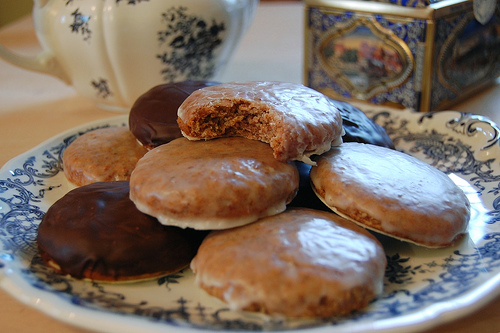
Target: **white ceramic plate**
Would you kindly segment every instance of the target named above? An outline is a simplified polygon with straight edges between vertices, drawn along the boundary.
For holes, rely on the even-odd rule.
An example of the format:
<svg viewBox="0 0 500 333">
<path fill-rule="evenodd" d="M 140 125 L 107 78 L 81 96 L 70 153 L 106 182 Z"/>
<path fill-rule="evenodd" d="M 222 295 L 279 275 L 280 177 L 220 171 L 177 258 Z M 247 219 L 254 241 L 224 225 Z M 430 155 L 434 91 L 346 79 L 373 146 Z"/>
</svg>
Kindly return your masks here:
<svg viewBox="0 0 500 333">
<path fill-rule="evenodd" d="M 86 131 L 103 126 L 126 126 L 126 115 L 85 125 L 57 136 L 6 164 L 0 171 L 0 283 L 3 288 L 21 301 L 65 322 L 89 329 L 108 332 L 190 332 L 213 330 L 261 331 L 266 330 L 298 330 L 309 333 L 418 331 L 461 316 L 478 308 L 500 293 L 500 165 L 499 128 L 483 117 L 451 111 L 425 114 L 374 108 L 365 112 L 385 128 L 399 149 L 415 156 L 445 171 L 468 195 L 472 204 L 473 212 L 468 235 L 455 247 L 443 249 L 428 249 L 381 237 L 388 257 L 384 294 L 363 311 L 346 317 L 304 321 L 271 319 L 263 315 L 231 312 L 223 304 L 195 287 L 192 272 L 187 269 L 180 273 L 148 282 L 133 284 L 101 284 L 78 281 L 55 274 L 41 262 L 37 254 L 35 239 L 39 222 L 47 208 L 71 188 L 62 172 L 61 160 L 62 152 L 72 140 Z"/>
</svg>

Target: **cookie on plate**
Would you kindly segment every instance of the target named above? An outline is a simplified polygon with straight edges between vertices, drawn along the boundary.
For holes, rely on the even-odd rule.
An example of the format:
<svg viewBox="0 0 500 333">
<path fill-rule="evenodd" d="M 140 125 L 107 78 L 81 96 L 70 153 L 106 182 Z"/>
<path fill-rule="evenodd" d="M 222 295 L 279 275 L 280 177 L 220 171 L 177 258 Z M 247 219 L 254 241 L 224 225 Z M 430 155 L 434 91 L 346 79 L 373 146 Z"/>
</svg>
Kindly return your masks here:
<svg viewBox="0 0 500 333">
<path fill-rule="evenodd" d="M 147 151 L 136 139 L 132 133 L 125 127 L 107 127 L 93 130 L 82 135 L 75 139 L 65 150 L 62 157 L 64 173 L 68 180 L 72 183 L 78 186 L 86 185 L 96 182 L 129 180 L 130 175 L 137 162 Z"/>
<path fill-rule="evenodd" d="M 184 100 L 193 92 L 198 89 L 218 84 L 217 82 L 205 81 L 183 81 L 181 82 L 167 83 L 156 86 L 140 96 L 135 102 L 132 107 L 129 114 L 129 126 L 130 130 L 135 136 L 146 148 L 151 149 L 174 139 L 182 136 L 181 132 L 177 123 L 177 110 Z"/>
<path fill-rule="evenodd" d="M 292 208 L 280 214 L 264 218 L 251 224 L 232 229 L 213 231 L 204 239 L 197 254 L 190 264 L 195 274 L 196 284 L 212 295 L 227 303 L 231 309 L 261 312 L 273 315 L 298 318 L 327 317 L 346 314 L 364 307 L 383 291 L 383 280 L 386 264 L 386 257 L 382 246 L 368 231 L 333 213 L 301 208 Z"/>
<path fill-rule="evenodd" d="M 331 146 L 341 143 L 342 127 L 342 120 L 339 110 L 326 96 L 312 89 L 299 84 L 280 82 L 235 82 L 222 84 L 200 89 L 192 93 L 178 109 L 178 124 L 184 136 L 191 140 L 210 139 L 226 136 L 240 136 L 269 143 L 273 150 L 275 158 L 282 161 L 289 160 L 300 160 L 314 165 L 309 156 L 323 153 L 329 150 Z"/>
<path fill-rule="evenodd" d="M 345 133 L 342 137 L 343 142 L 355 142 L 372 144 L 389 148 L 394 149 L 395 147 L 393 142 L 386 132 L 384 128 L 368 117 L 366 115 L 362 110 L 346 102 L 331 100 L 339 109 L 342 119 Z"/>
<path fill-rule="evenodd" d="M 366 143 L 394 149 L 394 144 L 383 128 L 371 119 L 361 110 L 346 102 L 331 100 L 339 108 L 343 122 L 343 126 L 345 133 L 342 137 L 343 142 L 355 142 Z M 312 188 L 309 174 L 312 166 L 296 160 L 296 165 L 299 171 L 300 179 L 299 189 L 297 195 L 290 204 L 290 206 L 301 207 L 305 207 L 322 210 L 330 210 L 315 194 Z"/>
<path fill-rule="evenodd" d="M 250 223 L 262 217 L 283 211 L 296 194 L 299 180 L 297 168 L 290 163 L 276 160 L 270 147 L 264 143 L 239 137 L 231 137 L 205 141 L 191 141 L 185 138 L 179 138 L 149 151 L 138 163 L 131 176 L 130 183 L 132 200 L 140 210 L 159 219 L 163 224 L 198 229 L 222 229 Z"/>
<path fill-rule="evenodd" d="M 44 262 L 61 274 L 69 275 L 77 279 L 86 279 L 103 282 L 126 282 L 147 279 L 176 272 L 186 267 L 194 256 L 200 243 L 206 233 L 192 230 L 161 225 L 155 218 L 139 212 L 129 198 L 129 183 L 124 181 L 95 183 L 79 187 L 69 192 L 50 207 L 39 225 L 37 240 L 40 255 Z"/>
<path fill-rule="evenodd" d="M 466 232 L 470 214 L 470 204 L 464 192 L 443 172 L 407 154 L 387 148 L 362 143 L 344 143 L 321 156 L 317 161 L 318 165 L 311 168 L 310 176 L 314 190 L 322 201 L 334 211 L 363 226 L 387 235 L 428 247 L 443 247 L 451 245 Z"/>
</svg>

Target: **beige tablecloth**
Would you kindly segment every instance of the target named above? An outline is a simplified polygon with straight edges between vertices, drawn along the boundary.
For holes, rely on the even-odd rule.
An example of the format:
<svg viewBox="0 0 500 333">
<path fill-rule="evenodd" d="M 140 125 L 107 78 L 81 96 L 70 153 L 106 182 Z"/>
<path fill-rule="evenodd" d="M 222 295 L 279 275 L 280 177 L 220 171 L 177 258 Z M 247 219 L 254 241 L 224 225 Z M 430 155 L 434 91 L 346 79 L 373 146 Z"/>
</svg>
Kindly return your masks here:
<svg viewBox="0 0 500 333">
<path fill-rule="evenodd" d="M 0 152 L 0 165 L 40 143 L 63 131 L 84 123 L 117 115 L 97 108 L 90 102 L 77 95 L 72 89 L 54 78 L 20 69 L 0 60 L 0 141 L 2 145 Z M 240 45 L 226 71 L 219 79 L 223 81 L 238 80 L 279 80 L 301 83 L 302 79 L 302 41 L 303 27 L 302 6 L 300 2 L 281 3 L 272 2 L 260 4 L 254 23 Z M 19 332 L 42 333 L 75 333 L 84 331 L 53 319 L 45 315 L 15 299 L 2 290 L 0 294 L 0 331 L 8 333 Z M 500 332 L 500 297 L 497 297 L 472 313 L 432 329 L 426 332 L 444 333 Z M 21 54 L 32 55 L 40 50 L 34 31 L 31 18 L 25 18 L 0 30 L 0 43 Z M 500 83 L 453 108 L 455 109 L 485 115 L 500 124 Z"/>
</svg>

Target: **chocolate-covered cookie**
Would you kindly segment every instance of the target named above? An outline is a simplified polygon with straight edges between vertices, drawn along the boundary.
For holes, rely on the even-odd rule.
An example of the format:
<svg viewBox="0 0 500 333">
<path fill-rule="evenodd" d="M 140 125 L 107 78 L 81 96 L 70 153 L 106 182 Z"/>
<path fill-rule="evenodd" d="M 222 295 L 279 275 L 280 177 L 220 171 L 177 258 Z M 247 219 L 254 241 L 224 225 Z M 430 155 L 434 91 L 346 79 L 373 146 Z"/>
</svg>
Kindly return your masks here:
<svg viewBox="0 0 500 333">
<path fill-rule="evenodd" d="M 96 281 L 110 282 L 140 280 L 176 272 L 187 266 L 196 253 L 198 247 L 205 233 L 197 231 L 161 225 L 156 219 L 137 210 L 129 198 L 129 183 L 125 181 L 95 183 L 77 188 L 69 192 L 50 207 L 39 226 L 37 240 L 38 247 L 43 261 L 60 273 L 79 279 L 88 279 Z"/>
<path fill-rule="evenodd" d="M 374 122 L 373 120 L 366 116 L 364 112 L 358 108 L 346 102 L 331 100 L 337 106 L 341 113 L 345 134 L 342 138 L 344 142 L 353 142 L 366 143 L 389 148 L 394 149 L 394 144 L 383 127 Z"/>
<path fill-rule="evenodd" d="M 177 124 L 177 109 L 190 94 L 198 89 L 218 84 L 217 82 L 203 81 L 183 81 L 174 83 L 162 84 L 154 87 L 139 97 L 132 106 L 129 116 L 129 126 L 131 131 L 142 144 L 147 148 L 153 148 L 182 136 L 181 132 Z"/>
</svg>

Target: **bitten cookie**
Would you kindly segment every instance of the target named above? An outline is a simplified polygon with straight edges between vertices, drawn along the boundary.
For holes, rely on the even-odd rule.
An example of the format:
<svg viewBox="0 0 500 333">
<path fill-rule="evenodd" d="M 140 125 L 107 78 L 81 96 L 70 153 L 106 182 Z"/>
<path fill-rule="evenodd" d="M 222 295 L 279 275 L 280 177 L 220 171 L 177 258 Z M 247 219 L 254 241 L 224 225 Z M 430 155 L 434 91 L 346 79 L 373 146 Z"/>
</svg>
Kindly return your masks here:
<svg viewBox="0 0 500 333">
<path fill-rule="evenodd" d="M 317 161 L 317 166 L 311 168 L 310 177 L 315 191 L 321 200 L 334 211 L 366 227 L 387 235 L 428 247 L 440 247 L 449 246 L 465 232 L 470 218 L 470 204 L 464 193 L 446 174 L 414 157 L 401 152 L 377 146 L 358 143 L 344 143 L 321 156 Z"/>
<path fill-rule="evenodd" d="M 184 100 L 193 92 L 198 89 L 218 84 L 217 82 L 203 81 L 184 81 L 172 83 L 162 84 L 152 88 L 137 99 L 131 109 L 129 116 L 129 126 L 130 130 L 135 136 L 146 148 L 151 149 L 174 139 L 182 136 L 181 132 L 177 123 L 177 110 Z"/>
<path fill-rule="evenodd" d="M 39 225 L 37 240 L 39 251 L 44 262 L 60 273 L 72 276 L 77 279 L 85 279 L 104 282 L 122 282 L 146 279 L 176 272 L 187 266 L 196 253 L 198 247 L 205 233 L 188 229 L 164 226 L 152 217 L 138 211 L 129 198 L 129 183 L 125 181 L 96 183 L 76 188 L 69 192 L 50 207 Z"/>
<path fill-rule="evenodd" d="M 296 194 L 299 178 L 297 168 L 289 163 L 276 160 L 269 145 L 258 141 L 237 137 L 233 137 L 204 141 L 190 141 L 184 138 L 177 139 L 149 151 L 138 163 L 131 177 L 131 199 L 140 210 L 159 219 L 163 224 L 198 229 L 222 229 L 250 223 L 261 217 L 282 212 Z"/>
<path fill-rule="evenodd" d="M 137 162 L 147 151 L 141 144 L 139 144 L 133 134 L 125 127 L 109 127 L 94 130 L 86 133 L 80 136 L 71 143 L 65 150 L 63 154 L 63 165 L 64 173 L 69 181 L 78 186 L 86 185 L 94 182 L 111 181 L 129 180 L 130 175 Z"/>
<path fill-rule="evenodd" d="M 282 161 L 289 160 L 301 160 L 311 164 L 315 163 L 309 159 L 311 155 L 320 154 L 329 150 L 331 146 L 339 144 L 343 133 L 341 116 L 339 111 L 326 96 L 312 89 L 299 84 L 280 82 L 232 82 L 218 85 L 197 90 L 188 97 L 178 109 L 178 124 L 184 136 L 191 140 L 206 139 L 227 136 L 240 136 L 269 143 L 273 150 L 275 158 Z"/>
<path fill-rule="evenodd" d="M 301 318 L 312 317 L 320 317 L 324 318 L 336 315 L 343 315 L 362 308 L 382 292 L 386 261 L 385 253 L 381 245 L 369 232 L 335 214 L 308 209 L 295 208 L 241 227 L 211 232 L 203 241 L 196 256 L 191 263 L 191 267 L 195 274 L 196 284 L 212 295 L 227 303 L 231 309 L 262 312 L 272 315 Z"/>
</svg>

